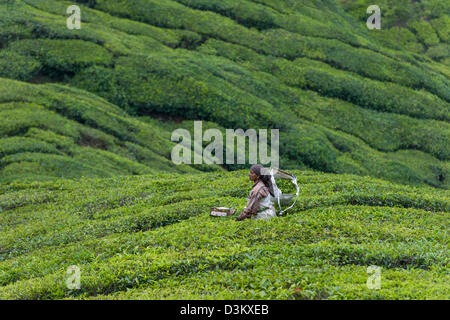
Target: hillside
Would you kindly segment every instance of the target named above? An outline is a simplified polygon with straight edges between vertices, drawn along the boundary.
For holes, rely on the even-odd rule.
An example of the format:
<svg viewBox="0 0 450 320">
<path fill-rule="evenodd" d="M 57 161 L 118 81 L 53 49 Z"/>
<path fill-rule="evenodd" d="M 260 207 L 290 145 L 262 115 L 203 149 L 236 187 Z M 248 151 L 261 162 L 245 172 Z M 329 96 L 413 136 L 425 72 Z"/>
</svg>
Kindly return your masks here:
<svg viewBox="0 0 450 320">
<path fill-rule="evenodd" d="M 174 144 L 167 139 L 162 129 L 131 117 L 121 109 L 92 94 L 82 91 L 54 84 L 41 85 L 39 86 L 0 78 L 0 117 L 0 165 L 1 169 L 0 182 L 48 180 L 60 177 L 75 178 L 83 176 L 96 177 L 110 177 L 121 175 L 156 174 L 162 172 L 197 172 L 194 168 L 183 165 L 177 166 L 169 160 L 171 150 Z M 197 165 L 198 169 L 215 169 Z"/>
<path fill-rule="evenodd" d="M 414 185 L 426 185 L 449 189 L 450 93 L 450 70 L 445 56 L 434 57 L 429 54 L 404 48 L 397 49 L 372 32 L 334 1 L 238 0 L 101 0 L 77 1 L 82 11 L 82 26 L 80 30 L 68 30 L 66 8 L 75 2 L 51 0 L 9 0 L 0 2 L 0 110 L 2 117 L 0 132 L 0 181 L 45 180 L 57 178 L 95 177 L 166 172 L 197 172 L 201 170 L 218 170 L 217 166 L 177 167 L 170 160 L 170 132 L 177 127 L 190 128 L 193 120 L 206 120 L 210 126 L 220 128 L 280 128 L 281 167 L 339 173 L 350 173 Z M 448 15 L 443 14 L 438 32 L 441 45 L 448 45 Z M 226 165 L 224 169 L 238 169 L 243 167 Z"/>
<path fill-rule="evenodd" d="M 0 187 L 0 244 L 0 299 L 59 299 L 63 298 L 98 299 L 232 299 L 449 299 L 448 237 L 450 201 L 449 192 L 428 187 L 411 187 L 353 175 L 324 174 L 310 171 L 295 171 L 299 181 L 301 196 L 287 216 L 266 221 L 259 220 L 234 221 L 233 217 L 217 218 L 209 217 L 209 207 L 218 205 L 232 206 L 242 211 L 250 184 L 245 170 L 228 173 L 142 175 L 137 177 L 119 177 L 107 179 L 82 179 L 32 183 L 14 183 Z M 67 267 L 77 265 L 81 272 L 81 290 L 68 290 L 65 284 Z M 381 290 L 369 290 L 366 285 L 369 265 L 381 266 Z"/>
<path fill-rule="evenodd" d="M 380 39 L 387 47 L 402 49 L 417 53 L 423 53 L 428 57 L 447 66 L 450 66 L 450 2 L 438 0 L 420 0 L 416 1 L 404 0 L 397 1 L 387 0 L 381 0 L 377 2 L 380 8 L 382 15 L 382 29 L 373 34 Z M 373 3 L 368 0 L 338 0 L 338 3 L 342 4 L 346 11 L 365 24 L 367 20 L 366 8 Z M 402 15 L 405 11 L 408 15 Z"/>
</svg>

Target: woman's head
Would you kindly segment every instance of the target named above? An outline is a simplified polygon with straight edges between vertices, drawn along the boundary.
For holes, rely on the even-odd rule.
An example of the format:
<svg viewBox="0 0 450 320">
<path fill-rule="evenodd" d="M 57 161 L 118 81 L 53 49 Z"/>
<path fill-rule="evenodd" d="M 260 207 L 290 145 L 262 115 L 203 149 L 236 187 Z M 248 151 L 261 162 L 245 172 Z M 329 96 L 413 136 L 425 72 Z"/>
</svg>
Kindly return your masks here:
<svg viewBox="0 0 450 320">
<path fill-rule="evenodd" d="M 249 174 L 249 178 L 250 180 L 255 182 L 257 181 L 259 177 L 258 173 L 254 170 L 252 169 L 254 168 L 250 168 Z"/>
<path fill-rule="evenodd" d="M 264 169 L 265 169 L 262 165 L 258 164 L 254 164 L 250 169 L 249 175 L 250 179 L 250 180 L 255 181 L 259 179 L 262 175 L 263 168 Z"/>
<path fill-rule="evenodd" d="M 254 164 L 250 169 L 249 176 L 250 180 L 256 182 L 257 180 L 261 180 L 266 186 L 268 188 L 271 195 L 274 196 L 274 191 L 271 179 L 271 176 L 267 169 L 263 167 L 263 166 L 259 164 Z"/>
</svg>

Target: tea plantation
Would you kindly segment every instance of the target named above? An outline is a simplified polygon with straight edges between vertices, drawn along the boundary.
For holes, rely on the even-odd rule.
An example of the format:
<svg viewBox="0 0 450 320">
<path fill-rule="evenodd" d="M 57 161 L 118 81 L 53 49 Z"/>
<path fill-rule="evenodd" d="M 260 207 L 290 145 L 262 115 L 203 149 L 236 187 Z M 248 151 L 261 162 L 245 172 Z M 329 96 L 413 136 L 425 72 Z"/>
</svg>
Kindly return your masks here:
<svg viewBox="0 0 450 320">
<path fill-rule="evenodd" d="M 425 28 L 437 38 L 426 53 L 393 46 L 376 30 L 368 30 L 362 17 L 366 15 L 363 1 L 346 2 L 343 6 L 335 1 L 250 0 L 88 0 L 70 1 L 48 0 L 9 0 L 0 2 L 0 110 L 2 114 L 0 134 L 0 181 L 45 180 L 61 177 L 103 177 L 160 172 L 190 172 L 216 169 L 209 167 L 174 167 L 170 160 L 170 132 L 178 127 L 190 128 L 193 120 L 207 121 L 213 128 L 272 128 L 280 130 L 280 163 L 283 168 L 366 175 L 412 185 L 425 185 L 449 189 L 450 96 L 448 54 L 443 54 L 448 45 L 449 17 L 446 10 L 432 13 L 425 10 L 422 18 L 431 20 Z M 78 4 L 82 13 L 81 30 L 67 28 L 67 7 Z M 244 169 L 243 165 L 227 165 L 224 169 Z M 427 53 L 434 50 L 440 52 L 436 60 Z"/>
<path fill-rule="evenodd" d="M 368 0 L 0 0 L 0 299 L 450 299 L 449 245 L 450 179 L 450 13 L 445 1 L 431 0 L 412 1 L 420 11 L 407 21 L 395 19 L 400 1 L 379 1 L 385 28 L 370 31 L 366 26 Z M 297 175 L 301 196 L 287 215 L 267 221 L 254 220 L 234 221 L 234 217 L 214 218 L 208 215 L 212 206 L 228 206 L 242 210 L 252 183 L 248 179 L 248 165 L 173 164 L 171 133 L 179 127 L 192 131 L 194 120 L 202 120 L 204 129 L 280 129 L 280 167 Z M 67 28 L 67 8 L 76 3 L 81 9 L 81 30 Z M 80 288 L 68 289 L 68 267 L 77 266 L 81 272 Z M 381 271 L 380 289 L 370 288 L 368 266 L 378 266 Z"/>
<path fill-rule="evenodd" d="M 406 50 L 418 53 L 423 53 L 434 60 L 442 63 L 448 66 L 450 62 L 449 30 L 450 20 L 450 5 L 449 1 L 431 0 L 412 1 L 406 0 L 399 0 L 397 1 L 385 0 L 376 1 L 382 12 L 382 28 L 375 35 L 388 47 Z M 367 17 L 364 10 L 374 3 L 367 0 L 338 0 L 338 3 L 342 4 L 345 10 L 362 22 L 366 23 Z M 395 15 L 400 9 L 408 15 L 403 15 L 399 20 Z"/>
<path fill-rule="evenodd" d="M 233 217 L 217 218 L 209 217 L 209 207 L 220 205 L 243 209 L 250 183 L 245 170 L 229 173 L 208 173 L 189 175 L 170 174 L 104 179 L 59 180 L 55 182 L 15 183 L 1 187 L 0 204 L 3 210 L 0 216 L 0 299 L 59 299 L 63 298 L 98 299 L 195 299 L 199 298 L 254 299 L 414 299 L 449 298 L 450 286 L 448 238 L 450 201 L 448 192 L 426 187 L 418 188 L 404 186 L 366 177 L 297 171 L 301 195 L 295 206 L 286 216 L 266 221 L 256 220 L 234 221 Z M 367 269 L 371 264 L 382 268 L 381 290 L 367 289 Z M 79 290 L 70 290 L 66 288 L 67 268 L 75 264 L 81 269 L 81 286 Z"/>
</svg>

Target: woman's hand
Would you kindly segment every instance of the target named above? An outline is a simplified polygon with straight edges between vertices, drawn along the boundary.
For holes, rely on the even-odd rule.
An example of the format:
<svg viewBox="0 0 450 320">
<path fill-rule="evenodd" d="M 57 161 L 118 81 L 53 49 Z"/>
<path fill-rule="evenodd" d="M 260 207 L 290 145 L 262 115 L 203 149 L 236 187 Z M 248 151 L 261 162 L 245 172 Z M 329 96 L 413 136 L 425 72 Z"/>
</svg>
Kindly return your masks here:
<svg viewBox="0 0 450 320">
<path fill-rule="evenodd" d="M 241 221 L 245 219 L 246 218 L 245 213 L 245 211 L 244 211 L 234 220 L 239 221 Z"/>
</svg>

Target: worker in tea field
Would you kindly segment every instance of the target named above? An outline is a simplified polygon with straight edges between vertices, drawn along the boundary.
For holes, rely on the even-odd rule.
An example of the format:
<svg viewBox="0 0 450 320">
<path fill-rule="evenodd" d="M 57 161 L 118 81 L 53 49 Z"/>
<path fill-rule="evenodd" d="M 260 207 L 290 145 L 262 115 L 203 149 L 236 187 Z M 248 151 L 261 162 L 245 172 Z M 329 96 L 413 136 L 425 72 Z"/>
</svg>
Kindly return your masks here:
<svg viewBox="0 0 450 320">
<path fill-rule="evenodd" d="M 236 219 L 238 222 L 248 218 L 259 219 L 266 219 L 277 216 L 275 209 L 272 204 L 271 197 L 275 197 L 273 183 L 272 185 L 271 176 L 263 166 L 259 164 L 255 164 L 250 169 L 249 176 L 250 180 L 254 182 L 252 189 L 249 194 L 247 205 L 243 211 Z"/>
</svg>

